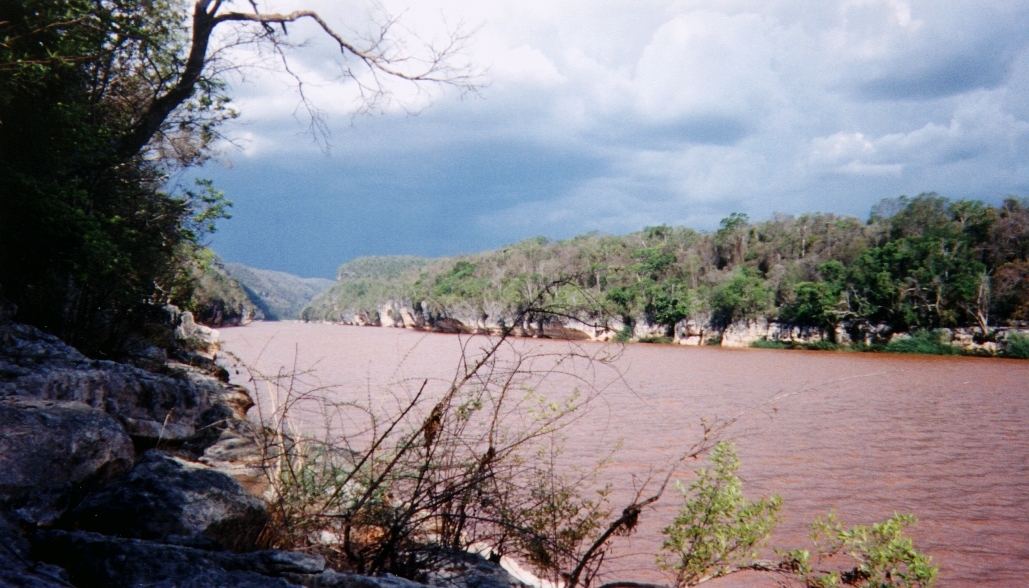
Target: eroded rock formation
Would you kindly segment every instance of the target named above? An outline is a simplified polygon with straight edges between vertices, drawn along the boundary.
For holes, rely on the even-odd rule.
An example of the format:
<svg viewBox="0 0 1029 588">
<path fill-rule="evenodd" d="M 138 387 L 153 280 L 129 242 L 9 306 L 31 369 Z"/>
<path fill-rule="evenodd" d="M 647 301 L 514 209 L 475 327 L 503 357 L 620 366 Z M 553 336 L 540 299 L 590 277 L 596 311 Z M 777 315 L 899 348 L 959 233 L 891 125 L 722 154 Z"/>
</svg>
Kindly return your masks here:
<svg viewBox="0 0 1029 588">
<path fill-rule="evenodd" d="M 0 588 L 141 588 L 291 588 L 413 588 L 424 585 L 395 577 L 369 577 L 330 570 L 320 556 L 274 550 L 254 550 L 269 517 L 259 496 L 268 488 L 257 426 L 244 419 L 253 403 L 244 389 L 229 385 L 210 355 L 181 354 L 176 361 L 153 361 L 164 354 L 152 353 L 142 363 L 154 369 L 88 358 L 51 335 L 10 320 L 11 313 L 0 299 Z M 435 586 L 509 588 L 524 586 L 479 556 L 456 557 L 427 579 Z M 216 334 L 197 329 L 179 334 L 195 345 L 203 334 L 210 346 Z"/>
</svg>

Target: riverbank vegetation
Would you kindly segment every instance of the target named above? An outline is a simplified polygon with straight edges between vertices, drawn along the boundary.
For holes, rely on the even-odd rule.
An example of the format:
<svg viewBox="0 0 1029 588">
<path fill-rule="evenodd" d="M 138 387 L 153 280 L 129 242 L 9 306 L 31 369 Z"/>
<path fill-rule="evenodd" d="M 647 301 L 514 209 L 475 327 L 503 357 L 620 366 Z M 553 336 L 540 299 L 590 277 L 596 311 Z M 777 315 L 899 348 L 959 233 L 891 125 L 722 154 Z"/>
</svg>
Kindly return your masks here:
<svg viewBox="0 0 1029 588">
<path fill-rule="evenodd" d="M 403 301 L 416 311 L 462 317 L 511 317 L 542 285 L 562 278 L 566 285 L 557 297 L 568 315 L 584 321 L 615 324 L 632 339 L 635 325 L 645 324 L 658 329 L 635 337 L 672 338 L 677 325 L 692 321 L 718 331 L 740 321 L 770 321 L 822 333 L 821 349 L 843 345 L 840 334 L 870 349 L 887 348 L 893 334 L 910 333 L 915 341 L 891 346 L 887 351 L 929 350 L 928 334 L 939 329 L 970 328 L 979 343 L 991 341 L 998 326 L 1021 326 L 1029 322 L 1029 201 L 1010 197 L 998 206 L 967 200 L 952 201 L 931 193 L 885 200 L 875 207 L 867 221 L 832 214 L 780 215 L 755 223 L 742 214 L 729 215 L 715 232 L 705 233 L 682 227 L 657 226 L 626 236 L 590 234 L 563 241 L 531 239 L 494 251 L 457 258 L 434 259 L 362 258 L 341 266 L 337 284 L 303 311 L 307 320 L 339 320 L 346 315 L 362 315 L 373 322 L 385 302 Z"/>
</svg>

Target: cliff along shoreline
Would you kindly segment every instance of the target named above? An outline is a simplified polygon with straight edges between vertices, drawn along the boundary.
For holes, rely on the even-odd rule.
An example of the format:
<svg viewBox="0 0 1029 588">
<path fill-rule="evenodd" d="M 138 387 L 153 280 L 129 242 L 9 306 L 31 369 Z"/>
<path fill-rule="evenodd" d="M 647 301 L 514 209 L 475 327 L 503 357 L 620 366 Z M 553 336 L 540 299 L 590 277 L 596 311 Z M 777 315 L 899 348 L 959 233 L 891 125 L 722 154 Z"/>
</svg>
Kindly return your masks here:
<svg viewBox="0 0 1029 588">
<path fill-rule="evenodd" d="M 179 338 L 207 342 L 208 352 L 181 352 L 170 358 L 156 347 L 143 350 L 128 363 L 91 359 L 49 334 L 10 319 L 14 309 L 0 300 L 0 587 L 39 588 L 235 587 L 242 588 L 415 588 L 424 585 L 394 576 L 371 577 L 331 570 L 321 556 L 256 547 L 269 517 L 260 495 L 267 486 L 256 426 L 245 417 L 253 403 L 245 389 L 227 383 L 228 374 L 213 362 L 216 333 L 193 322 L 190 314 L 173 312 Z M 485 588 L 515 588 L 525 586 L 499 567 L 474 554 L 456 554 L 429 576 L 427 585 Z"/>
</svg>

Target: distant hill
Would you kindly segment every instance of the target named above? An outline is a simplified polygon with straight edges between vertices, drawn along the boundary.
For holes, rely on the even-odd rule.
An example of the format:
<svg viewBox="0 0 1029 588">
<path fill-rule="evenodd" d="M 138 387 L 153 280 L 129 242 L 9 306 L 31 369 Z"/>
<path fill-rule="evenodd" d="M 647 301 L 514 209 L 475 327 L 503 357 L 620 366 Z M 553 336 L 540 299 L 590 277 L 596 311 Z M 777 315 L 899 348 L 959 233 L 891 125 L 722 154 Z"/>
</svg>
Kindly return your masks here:
<svg viewBox="0 0 1029 588">
<path fill-rule="evenodd" d="M 303 278 L 283 272 L 258 269 L 235 263 L 228 263 L 223 265 L 227 274 L 238 282 L 251 300 L 260 310 L 265 320 L 287 320 L 299 318 L 302 310 L 311 300 L 334 284 L 332 280 L 321 278 Z"/>
<path fill-rule="evenodd" d="M 199 253 L 190 270 L 194 283 L 193 290 L 188 301 L 184 305 L 184 309 L 192 311 L 196 321 L 208 326 L 217 327 L 245 324 L 256 318 L 263 318 L 261 311 L 254 302 L 254 297 L 249 294 L 238 281 L 228 274 L 226 264 L 211 249 L 204 249 Z"/>
<path fill-rule="evenodd" d="M 384 300 L 407 298 L 411 296 L 411 287 L 430 264 L 446 263 L 448 259 L 433 259 L 411 256 L 372 256 L 355 259 L 341 266 L 337 271 L 338 281 L 311 301 L 301 314 L 304 320 L 339 320 L 341 315 L 364 312 L 375 312 Z"/>
</svg>

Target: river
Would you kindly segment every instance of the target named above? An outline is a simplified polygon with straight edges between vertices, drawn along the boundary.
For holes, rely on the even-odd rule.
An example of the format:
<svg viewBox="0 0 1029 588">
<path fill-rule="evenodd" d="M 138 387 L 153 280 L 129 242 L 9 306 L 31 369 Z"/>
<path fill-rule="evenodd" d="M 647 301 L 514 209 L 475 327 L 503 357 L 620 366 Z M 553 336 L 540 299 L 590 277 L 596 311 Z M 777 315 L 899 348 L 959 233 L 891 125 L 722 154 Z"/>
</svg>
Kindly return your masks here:
<svg viewBox="0 0 1029 588">
<path fill-rule="evenodd" d="M 770 543 L 786 548 L 807 547 L 811 520 L 833 508 L 845 523 L 872 523 L 898 512 L 916 514 L 920 523 L 909 532 L 940 567 L 939 587 L 1027 585 L 1025 568 L 1029 562 L 1029 362 L 1018 360 L 633 344 L 622 347 L 522 339 L 515 344 L 521 351 L 617 353 L 616 371 L 600 370 L 589 377 L 600 393 L 585 416 L 568 431 L 568 458 L 592 465 L 621 441 L 603 477 L 615 485 L 615 501 L 628 495 L 635 477 L 666 465 L 699 435 L 699 422 L 740 416 L 724 433 L 737 443 L 745 492 L 750 498 L 779 493 L 784 501 L 782 519 Z M 296 368 L 308 372 L 306 383 L 331 385 L 330 395 L 367 398 L 391 387 L 411 387 L 426 378 L 444 382 L 452 376 L 467 338 L 394 329 L 285 322 L 259 322 L 243 327 L 221 329 L 223 348 L 264 373 Z M 611 564 L 611 578 L 660 580 L 653 557 L 660 543 L 659 529 L 673 517 L 678 502 L 673 488 L 653 511 L 645 512 L 639 533 L 618 547 L 621 556 Z M 232 376 L 245 385 L 245 372 Z"/>
</svg>

